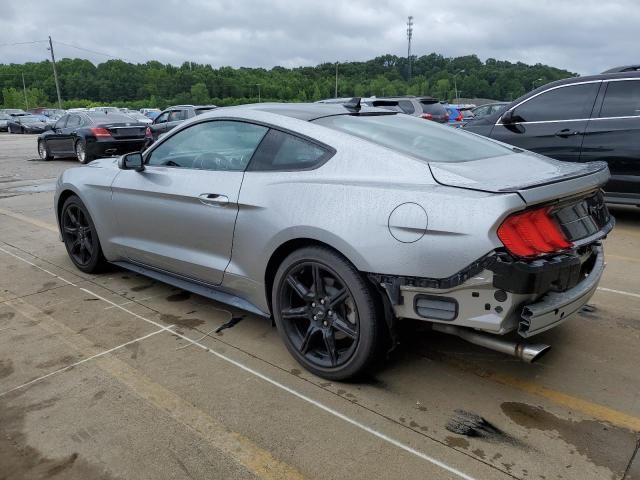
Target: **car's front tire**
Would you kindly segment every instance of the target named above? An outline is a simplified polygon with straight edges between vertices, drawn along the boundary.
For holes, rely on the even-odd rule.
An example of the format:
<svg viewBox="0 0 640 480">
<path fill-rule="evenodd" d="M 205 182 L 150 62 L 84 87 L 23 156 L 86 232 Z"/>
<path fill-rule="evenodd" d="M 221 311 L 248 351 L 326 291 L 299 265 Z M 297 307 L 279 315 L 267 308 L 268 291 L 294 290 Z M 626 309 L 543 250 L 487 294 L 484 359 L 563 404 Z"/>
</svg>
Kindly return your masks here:
<svg viewBox="0 0 640 480">
<path fill-rule="evenodd" d="M 368 370 L 374 363 L 379 352 L 383 337 L 384 318 L 375 292 L 370 284 L 346 258 L 328 248 L 313 246 L 294 251 L 280 265 L 274 279 L 272 294 L 273 315 L 279 332 L 290 352 L 299 363 L 316 375 L 331 380 L 344 380 L 358 376 Z"/>
<path fill-rule="evenodd" d="M 108 264 L 103 254 L 96 229 L 92 219 L 85 206 L 78 196 L 73 195 L 64 202 L 61 212 L 60 219 L 60 227 L 65 245 L 68 253 L 71 260 L 77 268 L 86 273 L 96 273 L 103 270 Z"/>
<path fill-rule="evenodd" d="M 53 157 L 50 153 L 45 141 L 43 140 L 39 140 L 38 143 L 38 151 L 39 157 L 43 160 L 48 161 L 53 159 Z"/>
</svg>

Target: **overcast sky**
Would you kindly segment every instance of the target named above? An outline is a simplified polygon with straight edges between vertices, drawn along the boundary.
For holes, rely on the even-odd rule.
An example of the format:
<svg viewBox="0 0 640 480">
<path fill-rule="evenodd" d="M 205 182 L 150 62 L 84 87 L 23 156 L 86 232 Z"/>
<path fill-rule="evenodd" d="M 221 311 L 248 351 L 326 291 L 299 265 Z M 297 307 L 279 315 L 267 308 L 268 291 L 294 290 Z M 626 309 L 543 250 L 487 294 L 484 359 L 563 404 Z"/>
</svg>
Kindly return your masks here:
<svg viewBox="0 0 640 480">
<path fill-rule="evenodd" d="M 87 58 L 96 63 L 110 59 L 105 54 L 135 62 L 154 60 L 178 65 L 187 60 L 221 66 L 271 67 L 277 65 L 289 67 L 339 61 L 365 60 L 387 53 L 406 56 L 406 16 L 414 15 L 413 53 L 417 56 L 434 52 L 447 56 L 476 54 L 483 60 L 490 57 L 533 64 L 540 62 L 582 74 L 598 73 L 613 66 L 640 62 L 637 34 L 640 29 L 640 2 L 636 0 L 460 0 L 456 1 L 424 0 L 158 0 L 152 1 L 96 0 L 8 0 L 0 3 L 0 64 L 44 60 L 48 54 L 45 43 L 9 46 L 5 44 L 43 40 L 52 35 L 57 58 L 72 57 Z M 98 53 L 78 49 L 68 45 L 75 45 Z"/>
</svg>

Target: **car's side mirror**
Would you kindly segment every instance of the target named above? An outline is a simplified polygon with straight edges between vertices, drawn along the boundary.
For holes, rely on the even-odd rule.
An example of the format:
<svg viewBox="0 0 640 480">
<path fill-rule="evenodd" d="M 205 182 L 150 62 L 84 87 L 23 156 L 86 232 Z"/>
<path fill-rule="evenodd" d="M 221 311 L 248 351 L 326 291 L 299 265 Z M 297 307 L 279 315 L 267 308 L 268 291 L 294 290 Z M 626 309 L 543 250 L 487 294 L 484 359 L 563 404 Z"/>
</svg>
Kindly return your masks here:
<svg viewBox="0 0 640 480">
<path fill-rule="evenodd" d="M 134 170 L 139 172 L 144 170 L 144 161 L 141 152 L 133 152 L 123 155 L 118 161 L 118 165 L 120 169 L 127 170 Z"/>
<path fill-rule="evenodd" d="M 513 110 L 507 110 L 509 111 L 504 112 L 501 117 L 501 123 L 506 124 L 511 124 L 515 122 L 515 120 Z"/>
</svg>

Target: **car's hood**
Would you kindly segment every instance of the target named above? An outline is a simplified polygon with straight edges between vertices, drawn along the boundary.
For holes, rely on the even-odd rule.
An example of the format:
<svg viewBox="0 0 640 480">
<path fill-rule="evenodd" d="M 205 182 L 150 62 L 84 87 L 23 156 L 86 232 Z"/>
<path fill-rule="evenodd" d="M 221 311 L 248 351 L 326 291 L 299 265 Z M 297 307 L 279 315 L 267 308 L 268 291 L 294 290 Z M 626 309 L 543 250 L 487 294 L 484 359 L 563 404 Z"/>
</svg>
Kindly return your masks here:
<svg viewBox="0 0 640 480">
<path fill-rule="evenodd" d="M 603 162 L 575 163 L 563 162 L 528 152 L 471 161 L 450 163 L 434 162 L 429 163 L 433 177 L 440 184 L 450 186 L 496 193 L 518 193 L 528 203 L 534 203 L 548 199 L 561 197 L 602 186 L 609 178 L 608 166 Z"/>
<path fill-rule="evenodd" d="M 94 160 L 90 162 L 87 166 L 94 168 L 117 168 L 118 158 L 120 157 L 109 157 L 107 158 L 103 158 Z"/>
</svg>

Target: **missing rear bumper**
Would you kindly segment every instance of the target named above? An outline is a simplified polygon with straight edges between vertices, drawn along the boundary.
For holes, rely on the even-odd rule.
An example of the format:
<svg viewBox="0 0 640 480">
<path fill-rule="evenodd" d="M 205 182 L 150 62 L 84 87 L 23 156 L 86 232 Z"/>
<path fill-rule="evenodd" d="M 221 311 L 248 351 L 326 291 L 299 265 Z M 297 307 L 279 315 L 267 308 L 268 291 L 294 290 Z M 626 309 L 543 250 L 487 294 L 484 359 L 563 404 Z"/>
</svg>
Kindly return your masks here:
<svg viewBox="0 0 640 480">
<path fill-rule="evenodd" d="M 548 292 L 538 301 L 532 304 L 524 306 L 518 328 L 518 333 L 525 338 L 537 334 L 554 327 L 563 322 L 587 303 L 596 290 L 605 267 L 603 250 L 601 246 L 597 247 L 594 264 L 587 276 L 574 287 L 563 292 Z"/>
</svg>

